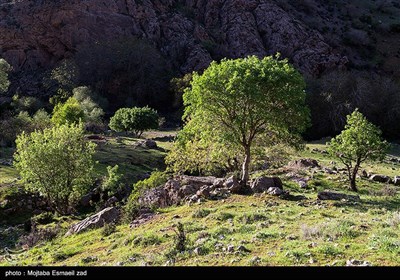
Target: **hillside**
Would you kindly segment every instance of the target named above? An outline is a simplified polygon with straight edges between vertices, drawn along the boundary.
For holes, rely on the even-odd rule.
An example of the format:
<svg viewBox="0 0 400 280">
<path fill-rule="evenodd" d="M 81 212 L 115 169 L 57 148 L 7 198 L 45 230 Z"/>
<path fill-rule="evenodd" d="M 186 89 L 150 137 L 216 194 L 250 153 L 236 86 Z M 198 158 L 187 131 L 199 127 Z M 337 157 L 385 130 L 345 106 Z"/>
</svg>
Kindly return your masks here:
<svg viewBox="0 0 400 280">
<path fill-rule="evenodd" d="M 399 37 L 398 29 L 400 9 L 395 1 L 325 1 L 314 0 L 302 1 L 270 0 L 252 1 L 236 0 L 232 1 L 212 0 L 185 1 L 181 0 L 157 1 L 129 1 L 115 0 L 103 2 L 98 0 L 78 1 L 36 1 L 32 0 L 14 1 L 2 0 L 0 12 L 0 55 L 12 64 L 14 71 L 10 93 L 19 92 L 30 95 L 46 94 L 49 90 L 43 79 L 46 71 L 58 65 L 61 60 L 73 58 L 80 49 L 90 43 L 135 37 L 149 41 L 167 60 L 176 76 L 207 67 L 210 61 L 226 57 L 235 58 L 253 54 L 264 56 L 279 52 L 305 74 L 317 76 L 330 69 L 345 68 L 366 68 L 375 71 L 383 71 L 398 76 L 399 51 L 396 47 Z"/>
<path fill-rule="evenodd" d="M 266 265 L 281 266 L 285 265 L 330 266 L 361 265 L 386 266 L 398 266 L 399 214 L 397 210 L 400 198 L 396 187 L 363 179 L 360 180 L 360 200 L 350 200 L 328 201 L 317 199 L 317 192 L 329 189 L 354 195 L 344 190 L 345 174 L 326 174 L 325 169 L 305 168 L 295 171 L 296 176 L 310 178 L 305 189 L 301 189 L 296 181 L 293 181 L 285 169 L 267 171 L 267 174 L 282 177 L 285 189 L 291 193 L 288 197 L 276 197 L 266 194 L 259 194 L 247 196 L 233 195 L 221 200 L 207 200 L 200 203 L 159 209 L 152 215 L 140 218 L 130 226 L 126 224 L 117 226 L 115 230 L 97 229 L 68 237 L 62 236 L 76 220 L 70 217 L 55 217 L 39 227 L 46 229 L 57 229 L 60 235 L 50 241 L 41 241 L 35 246 L 3 250 L 0 257 L 0 265 L 64 265 L 115 266 L 161 266 L 166 265 L 189 266 L 249 266 Z M 331 167 L 331 157 L 319 152 L 326 147 L 322 144 L 308 144 L 308 149 L 302 153 L 293 155 L 293 159 L 307 157 L 315 157 L 322 166 Z M 176 230 L 175 226 L 179 222 L 183 223 L 187 241 L 185 254 L 170 255 L 175 243 Z M 389 161 L 378 165 L 367 164 L 365 168 L 370 171 L 378 172 L 393 176 L 398 168 L 398 164 Z M 4 230 L 1 236 L 10 238 L 22 230 L 17 226 Z M 392 154 L 388 159 L 395 158 Z"/>
</svg>

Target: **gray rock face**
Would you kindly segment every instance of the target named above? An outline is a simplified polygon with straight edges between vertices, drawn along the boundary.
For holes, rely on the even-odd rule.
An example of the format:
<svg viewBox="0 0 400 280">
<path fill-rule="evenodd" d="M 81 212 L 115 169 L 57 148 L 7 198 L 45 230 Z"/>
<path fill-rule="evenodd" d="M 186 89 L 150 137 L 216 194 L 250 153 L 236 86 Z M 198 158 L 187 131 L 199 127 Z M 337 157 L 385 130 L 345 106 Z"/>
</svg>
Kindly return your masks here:
<svg viewBox="0 0 400 280">
<path fill-rule="evenodd" d="M 72 226 L 66 234 L 65 236 L 70 236 L 68 235 L 76 234 L 82 232 L 86 230 L 95 228 L 102 227 L 106 224 L 116 221 L 119 217 L 119 212 L 117 208 L 113 207 L 108 207 L 97 213 L 83 220 Z"/>
<path fill-rule="evenodd" d="M 391 182 L 391 178 L 388 176 L 380 174 L 375 174 L 370 177 L 370 180 L 383 183 L 389 183 Z"/>
<path fill-rule="evenodd" d="M 241 184 L 240 186 L 238 179 L 234 176 L 230 176 L 232 177 L 227 178 L 224 183 L 224 187 L 228 189 L 231 193 L 240 193 L 242 189 Z"/>
<path fill-rule="evenodd" d="M 265 0 L 256 1 L 242 0 L 192 0 L 188 1 L 170 0 L 138 1 L 112 0 L 105 1 L 99 0 L 40 1 L 32 0 L 19 0 L 3 5 L 0 14 L 0 55 L 4 58 L 18 71 L 32 71 L 51 68 L 62 59 L 70 58 L 75 50 L 85 43 L 97 40 L 108 40 L 123 37 L 135 36 L 145 38 L 160 49 L 163 54 L 183 73 L 205 69 L 216 54 L 220 57 L 240 57 L 251 55 L 265 56 L 279 52 L 290 59 L 303 73 L 317 75 L 326 70 L 344 66 L 348 59 L 332 48 L 318 31 L 309 29 L 306 25 L 295 19 L 289 12 L 282 9 L 275 1 Z M 23 92 L 32 92 L 37 84 L 23 79 L 19 83 L 24 86 Z"/>
<path fill-rule="evenodd" d="M 323 200 L 342 200 L 342 199 L 354 201 L 360 201 L 360 197 L 357 195 L 348 195 L 346 194 L 329 191 L 323 191 L 318 193 L 318 199 Z"/>
<path fill-rule="evenodd" d="M 268 189 L 272 187 L 276 187 L 282 189 L 282 183 L 279 177 L 264 177 L 264 176 L 256 179 L 251 185 L 251 190 L 255 193 L 261 193 L 268 190 Z"/>
</svg>

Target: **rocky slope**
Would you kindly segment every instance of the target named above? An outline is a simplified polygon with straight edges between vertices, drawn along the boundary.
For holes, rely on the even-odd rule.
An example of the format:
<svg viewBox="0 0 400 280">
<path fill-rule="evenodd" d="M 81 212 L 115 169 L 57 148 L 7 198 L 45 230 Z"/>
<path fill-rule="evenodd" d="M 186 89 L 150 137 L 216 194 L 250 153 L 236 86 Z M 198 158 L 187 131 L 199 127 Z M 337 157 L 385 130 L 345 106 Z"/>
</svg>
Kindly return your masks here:
<svg viewBox="0 0 400 280">
<path fill-rule="evenodd" d="M 327 69 L 345 65 L 348 59 L 340 54 L 339 50 L 330 46 L 319 32 L 308 27 L 279 6 L 276 1 L 264 0 L 234 0 L 230 1 L 220 0 L 157 0 L 153 1 L 117 0 L 105 1 L 101 0 L 43 1 L 31 0 L 9 1 L 2 0 L 0 11 L 0 55 L 12 64 L 14 70 L 29 73 L 52 67 L 62 59 L 71 57 L 79 46 L 86 42 L 132 36 L 149 39 L 182 73 L 205 68 L 212 59 L 224 57 L 240 57 L 251 54 L 267 55 L 279 52 L 285 57 L 289 57 L 294 64 L 305 73 L 317 75 Z"/>
<path fill-rule="evenodd" d="M 386 49 L 382 54 L 376 53 L 376 46 L 398 37 L 389 36 L 390 27 L 396 26 L 400 8 L 394 1 L 340 1 L 340 5 L 335 1 L 312 0 L 302 1 L 272 0 L 116 0 L 73 0 L 69 1 L 59 0 L 48 1 L 36 0 L 0 0 L 0 56 L 8 60 L 19 73 L 18 80 L 23 92 L 39 86 L 31 83 L 37 73 L 55 66 L 60 60 L 71 57 L 83 43 L 135 36 L 147 39 L 159 49 L 175 68 L 182 73 L 203 69 L 214 59 L 225 57 L 240 57 L 251 54 L 268 55 L 280 52 L 284 57 L 288 57 L 303 73 L 317 76 L 328 69 L 346 66 L 368 67 L 384 64 L 383 57 L 388 61 L 388 70 L 398 71 L 397 67 L 389 67 L 398 63 L 399 54 Z M 385 38 L 379 38 L 379 34 L 383 34 Z"/>
</svg>

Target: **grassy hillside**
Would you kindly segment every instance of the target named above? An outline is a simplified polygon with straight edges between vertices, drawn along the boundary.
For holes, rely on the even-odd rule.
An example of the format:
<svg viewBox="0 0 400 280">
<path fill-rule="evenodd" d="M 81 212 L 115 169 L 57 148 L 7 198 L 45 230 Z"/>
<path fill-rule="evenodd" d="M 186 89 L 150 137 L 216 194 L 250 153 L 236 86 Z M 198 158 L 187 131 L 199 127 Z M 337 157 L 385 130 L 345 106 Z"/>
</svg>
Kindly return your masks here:
<svg viewBox="0 0 400 280">
<path fill-rule="evenodd" d="M 400 220 L 398 187 L 359 179 L 360 195 L 361 201 L 317 201 L 317 192 L 326 189 L 336 190 L 354 195 L 346 189 L 345 174 L 329 174 L 307 170 L 297 170 L 298 175 L 311 178 L 308 189 L 300 189 L 297 183 L 289 180 L 285 168 L 267 172 L 280 176 L 284 183 L 284 189 L 289 190 L 292 195 L 284 199 L 262 194 L 247 196 L 233 195 L 225 200 L 209 201 L 198 204 L 159 209 L 151 220 L 131 229 L 127 224 L 117 226 L 116 231 L 102 229 L 92 230 L 75 236 L 63 237 L 70 224 L 75 221 L 71 218 L 61 217 L 42 227 L 49 228 L 59 227 L 60 233 L 55 239 L 21 251 L 7 252 L 3 250 L 0 257 L 0 265 L 122 265 L 126 266 L 149 265 L 211 265 L 346 265 L 347 261 L 354 259 L 374 265 L 397 265 L 400 252 Z M 293 158 L 310 157 L 317 159 L 324 166 L 332 165 L 332 158 L 314 149 L 322 150 L 326 148 L 322 142 L 309 144 L 304 152 L 294 155 Z M 175 242 L 176 230 L 175 226 L 179 222 L 183 223 L 187 241 L 185 253 L 171 254 Z M 124 145 L 121 150 L 116 150 L 107 154 L 101 149 L 97 155 L 100 160 L 115 161 L 129 158 L 129 149 Z M 398 170 L 398 164 L 388 163 L 370 164 L 365 167 L 372 171 L 394 176 Z M 148 162 L 157 162 L 157 155 L 140 151 L 140 156 L 150 156 L 137 168 L 146 170 Z M 125 145 L 133 140 L 123 138 Z M 397 147 L 391 156 L 397 156 Z"/>
</svg>

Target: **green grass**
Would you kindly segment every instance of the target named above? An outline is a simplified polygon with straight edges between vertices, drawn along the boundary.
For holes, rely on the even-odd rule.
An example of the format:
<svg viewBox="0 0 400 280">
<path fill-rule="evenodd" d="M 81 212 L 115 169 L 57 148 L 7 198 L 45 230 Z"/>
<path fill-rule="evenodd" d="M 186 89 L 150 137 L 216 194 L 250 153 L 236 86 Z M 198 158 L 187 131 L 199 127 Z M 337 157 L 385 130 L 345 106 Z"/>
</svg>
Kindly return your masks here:
<svg viewBox="0 0 400 280">
<path fill-rule="evenodd" d="M 360 202 L 333 201 L 317 201 L 317 192 L 327 188 L 350 194 L 343 174 L 312 173 L 303 169 L 302 176 L 314 177 L 309 183 L 310 189 L 300 189 L 296 183 L 289 181 L 280 173 L 285 188 L 294 196 L 305 196 L 305 200 L 283 199 L 264 194 L 248 196 L 233 195 L 224 200 L 160 209 L 152 220 L 136 228 L 131 228 L 127 225 L 119 225 L 114 232 L 105 237 L 101 228 L 65 238 L 62 234 L 52 241 L 42 243 L 26 251 L 6 257 L 0 254 L 0 265 L 95 265 L 104 266 L 119 265 L 132 266 L 173 264 L 178 266 L 195 265 L 205 266 L 234 265 L 271 265 L 275 266 L 298 265 L 322 266 L 327 265 L 345 265 L 348 259 L 357 259 L 370 262 L 374 265 L 399 265 L 400 244 L 398 240 L 400 235 L 399 194 L 384 195 L 379 193 L 386 185 L 358 179 Z M 132 139 L 124 139 L 123 144 L 111 143 L 109 149 L 97 155 L 103 160 L 115 161 L 138 156 L 149 156 L 148 160 L 156 162 L 159 155 L 146 153 L 142 150 L 133 148 Z M 170 259 L 175 240 L 175 226 L 179 222 L 183 222 L 188 241 L 186 251 L 175 255 L 173 263 Z M 329 166 L 332 159 L 327 155 L 311 152 L 312 148 L 327 149 L 322 143 L 311 143 L 306 151 L 296 154 L 293 158 L 304 157 L 316 158 L 321 164 Z M 394 173 L 389 164 L 371 164 L 371 168 L 386 174 Z M 60 218 L 46 226 L 51 227 L 59 222 L 65 230 L 74 220 Z M 145 169 L 146 163 L 139 158 L 139 169 Z M 249 252 L 236 250 L 242 244 Z M 132 177 L 136 171 L 126 167 Z M 228 246 L 233 246 L 233 252 L 228 251 Z M 111 157 L 114 150 L 117 154 Z M 198 254 L 193 252 L 196 247 Z"/>
</svg>

